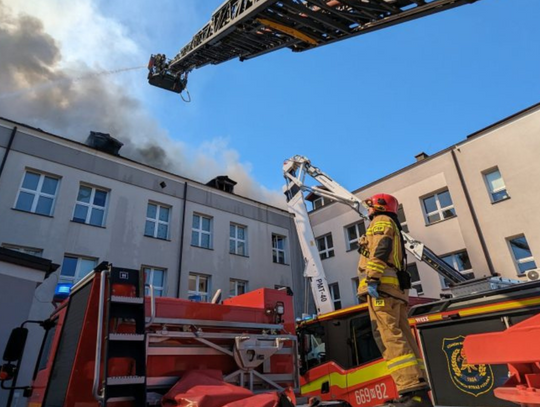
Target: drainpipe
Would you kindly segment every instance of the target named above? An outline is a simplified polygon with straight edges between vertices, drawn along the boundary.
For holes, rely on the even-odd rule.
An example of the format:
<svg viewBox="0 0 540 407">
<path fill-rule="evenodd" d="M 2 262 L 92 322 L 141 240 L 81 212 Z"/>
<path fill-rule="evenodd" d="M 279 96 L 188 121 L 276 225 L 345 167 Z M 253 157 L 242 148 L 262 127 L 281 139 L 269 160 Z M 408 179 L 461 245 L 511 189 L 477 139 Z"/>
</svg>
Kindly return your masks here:
<svg viewBox="0 0 540 407">
<path fill-rule="evenodd" d="M 17 133 L 17 127 L 14 127 L 11 134 L 4 156 L 1 163 L 0 164 L 0 179 L 9 153 L 16 133 Z"/>
<path fill-rule="evenodd" d="M 188 185 L 187 180 L 184 185 L 184 204 L 182 213 L 182 217 L 180 235 L 180 249 L 179 253 L 178 276 L 177 288 L 176 297 L 180 299 L 180 285 L 182 268 L 183 252 L 184 242 L 185 222 L 187 202 L 187 189 Z"/>
<path fill-rule="evenodd" d="M 456 148 L 451 151 L 453 160 L 458 174 L 459 179 L 467 201 L 471 214 L 475 228 L 479 238 L 483 253 L 486 259 L 489 271 L 492 276 L 496 276 L 499 275 L 495 272 L 489 252 L 476 214 L 470 195 L 463 176 L 455 151 L 460 149 Z"/>
</svg>

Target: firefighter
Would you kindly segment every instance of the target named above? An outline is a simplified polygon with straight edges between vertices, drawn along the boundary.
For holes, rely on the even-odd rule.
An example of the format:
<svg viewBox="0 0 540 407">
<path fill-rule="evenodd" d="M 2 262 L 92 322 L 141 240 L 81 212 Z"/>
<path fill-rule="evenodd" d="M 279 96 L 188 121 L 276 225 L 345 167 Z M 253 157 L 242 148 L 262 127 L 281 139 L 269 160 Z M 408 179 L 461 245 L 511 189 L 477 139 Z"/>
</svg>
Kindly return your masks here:
<svg viewBox="0 0 540 407">
<path fill-rule="evenodd" d="M 367 302 L 375 340 L 387 364 L 388 369 L 396 385 L 400 398 L 391 402 L 388 406 L 403 407 L 433 407 L 428 395 L 429 387 L 425 379 L 423 362 L 408 322 L 408 290 L 411 286 L 410 276 L 406 270 L 406 261 L 404 257 L 404 246 L 400 224 L 397 217 L 398 203 L 396 198 L 387 194 L 377 194 L 365 201 L 371 223 L 365 234 L 359 240 L 360 258 L 358 268 L 360 281 L 358 291 L 359 298 Z"/>
</svg>

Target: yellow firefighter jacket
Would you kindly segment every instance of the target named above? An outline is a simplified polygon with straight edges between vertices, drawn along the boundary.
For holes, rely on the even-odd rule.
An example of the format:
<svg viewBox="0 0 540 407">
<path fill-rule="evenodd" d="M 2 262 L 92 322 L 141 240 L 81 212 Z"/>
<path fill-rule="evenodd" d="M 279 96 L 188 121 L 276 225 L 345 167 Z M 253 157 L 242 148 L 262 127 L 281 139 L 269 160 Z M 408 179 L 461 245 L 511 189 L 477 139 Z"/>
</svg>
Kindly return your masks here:
<svg viewBox="0 0 540 407">
<path fill-rule="evenodd" d="M 360 257 L 358 267 L 359 282 L 358 295 L 361 299 L 365 299 L 367 292 L 367 283 L 370 281 L 379 281 L 378 291 L 398 299 L 408 302 L 408 290 L 401 290 L 397 276 L 397 268 L 402 266 L 403 257 L 400 232 L 394 221 L 388 216 L 384 214 L 374 215 L 366 234 L 359 239 L 359 245 Z"/>
</svg>

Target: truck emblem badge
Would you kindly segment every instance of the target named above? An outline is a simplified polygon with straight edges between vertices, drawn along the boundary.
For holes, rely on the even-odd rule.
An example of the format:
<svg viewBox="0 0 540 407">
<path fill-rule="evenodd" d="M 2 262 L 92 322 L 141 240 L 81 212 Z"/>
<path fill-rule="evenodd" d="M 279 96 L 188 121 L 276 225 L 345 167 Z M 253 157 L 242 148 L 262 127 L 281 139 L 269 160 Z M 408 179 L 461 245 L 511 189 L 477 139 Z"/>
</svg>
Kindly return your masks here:
<svg viewBox="0 0 540 407">
<path fill-rule="evenodd" d="M 119 278 L 121 279 L 128 280 L 129 278 L 129 273 L 127 272 L 120 272 L 119 274 Z"/>
<path fill-rule="evenodd" d="M 494 382 L 494 376 L 490 365 L 483 364 L 477 365 L 468 364 L 466 357 L 463 351 L 463 344 L 465 337 L 460 335 L 454 338 L 443 338 L 442 347 L 446 357 L 450 376 L 453 383 L 458 389 L 465 393 L 470 394 L 476 397 L 486 393 L 492 389 Z"/>
</svg>

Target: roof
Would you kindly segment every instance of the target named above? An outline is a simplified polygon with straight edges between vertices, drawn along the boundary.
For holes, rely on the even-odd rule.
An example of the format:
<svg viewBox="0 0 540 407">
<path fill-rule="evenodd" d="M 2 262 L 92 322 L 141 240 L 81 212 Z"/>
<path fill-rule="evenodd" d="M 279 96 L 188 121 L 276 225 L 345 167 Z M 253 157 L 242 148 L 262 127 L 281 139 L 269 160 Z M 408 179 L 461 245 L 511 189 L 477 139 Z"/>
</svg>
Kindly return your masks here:
<svg viewBox="0 0 540 407">
<path fill-rule="evenodd" d="M 0 247 L 0 261 L 13 264 L 32 269 L 44 272 L 46 278 L 52 273 L 58 269 L 60 265 L 54 263 L 50 260 L 28 254 L 5 248 Z"/>
</svg>

